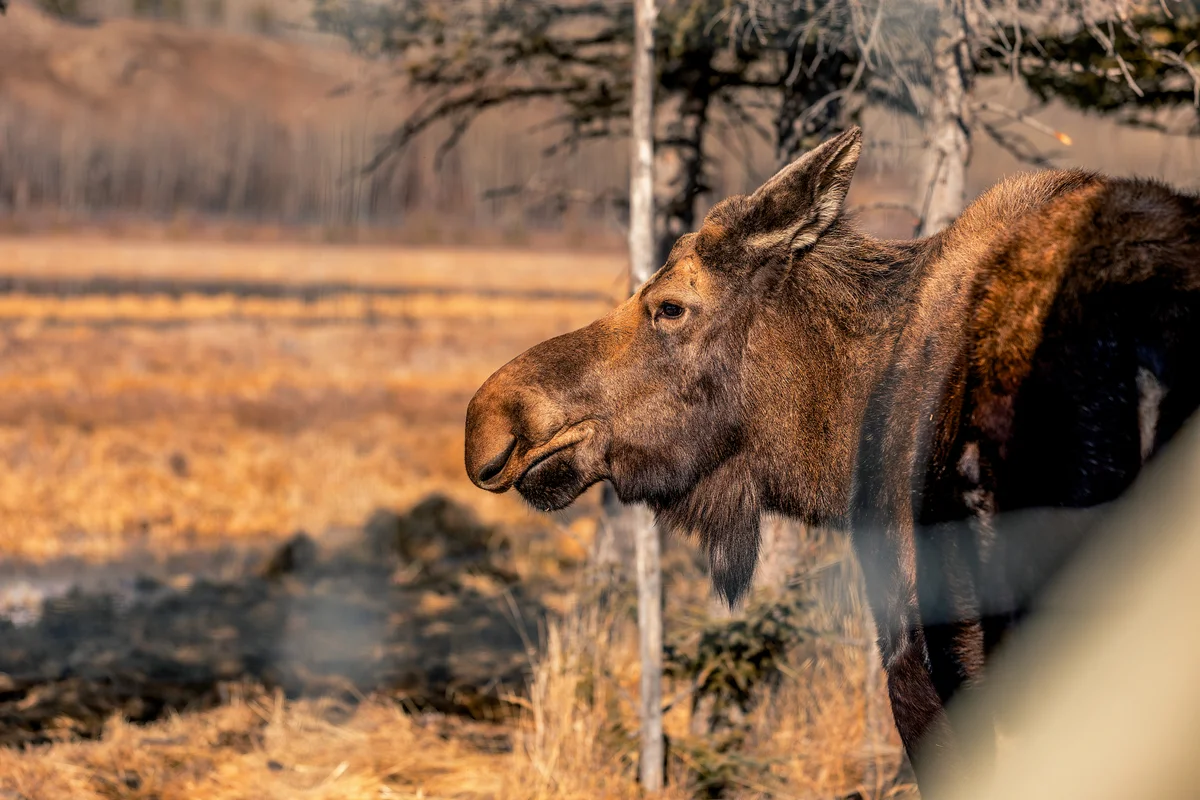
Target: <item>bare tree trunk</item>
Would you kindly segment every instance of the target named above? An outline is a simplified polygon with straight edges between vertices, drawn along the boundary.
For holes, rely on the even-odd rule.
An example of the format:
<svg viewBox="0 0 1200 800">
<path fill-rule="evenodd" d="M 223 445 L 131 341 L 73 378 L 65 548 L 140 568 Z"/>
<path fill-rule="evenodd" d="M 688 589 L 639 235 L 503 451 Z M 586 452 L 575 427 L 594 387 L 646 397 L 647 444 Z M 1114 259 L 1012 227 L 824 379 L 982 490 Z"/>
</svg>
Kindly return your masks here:
<svg viewBox="0 0 1200 800">
<path fill-rule="evenodd" d="M 695 90 L 683 93 L 677 107 L 672 107 L 666 115 L 667 122 L 660 141 L 655 163 L 656 233 L 657 246 L 652 270 L 664 264 L 674 242 L 681 236 L 694 230 L 697 198 L 709 189 L 705 181 L 705 159 L 703 144 L 708 125 L 711 96 L 706 82 L 697 81 Z"/>
<path fill-rule="evenodd" d="M 633 577 L 636 554 L 634 544 L 636 539 L 632 516 L 616 495 L 611 484 L 606 482 L 602 488 L 602 517 L 593 546 L 590 563 L 596 579 L 602 582 L 622 582 Z"/>
<path fill-rule="evenodd" d="M 664 755 L 662 704 L 662 584 L 659 536 L 649 511 L 640 506 L 629 511 L 633 515 L 637 566 L 639 641 L 641 667 L 641 740 L 640 777 L 644 791 L 657 792 L 663 787 Z M 646 280 L 656 269 L 654 189 L 654 141 L 653 98 L 655 81 L 654 60 L 654 35 L 657 13 L 655 0 L 637 0 L 633 78 L 631 200 L 629 240 L 631 285 L 637 286 Z"/>
<path fill-rule="evenodd" d="M 763 517 L 760 530 L 760 561 L 755 578 L 756 587 L 781 595 L 787 588 L 789 581 L 796 571 L 800 558 L 800 546 L 804 531 L 803 523 L 782 517 L 772 515 Z"/>
<path fill-rule="evenodd" d="M 927 128 L 928 138 L 923 195 L 920 199 L 922 212 L 918 235 L 928 236 L 946 227 L 960 214 L 965 204 L 966 172 L 971 154 L 971 127 L 970 96 L 975 78 L 970 43 L 972 29 L 969 5 L 973 0 L 942 0 L 939 33 L 934 52 L 933 95 Z"/>
</svg>

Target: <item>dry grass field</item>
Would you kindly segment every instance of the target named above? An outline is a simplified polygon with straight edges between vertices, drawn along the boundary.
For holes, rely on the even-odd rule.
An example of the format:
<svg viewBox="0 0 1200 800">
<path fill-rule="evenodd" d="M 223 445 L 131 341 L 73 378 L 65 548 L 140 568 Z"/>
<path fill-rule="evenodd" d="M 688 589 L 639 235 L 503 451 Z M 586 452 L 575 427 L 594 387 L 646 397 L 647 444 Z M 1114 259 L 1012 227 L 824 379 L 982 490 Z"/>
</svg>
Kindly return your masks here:
<svg viewBox="0 0 1200 800">
<path fill-rule="evenodd" d="M 221 672 L 214 700 L 147 713 L 136 689 L 124 690 L 110 720 L 87 729 L 66 720 L 92 689 L 56 674 L 53 692 L 17 675 L 0 675 L 14 699 L 5 714 L 43 709 L 27 741 L 46 743 L 27 750 L 0 749 L 0 797 L 78 798 L 634 797 L 637 665 L 628 600 L 600 603 L 581 570 L 596 527 L 587 501 L 575 515 L 537 516 L 509 496 L 490 496 L 471 487 L 461 467 L 462 420 L 468 398 L 489 372 L 534 342 L 585 323 L 612 305 L 625 281 L 622 257 L 568 252 L 120 241 L 22 237 L 0 241 L 0 387 L 0 546 L 8 582 L 64 564 L 80 579 L 128 562 L 149 573 L 176 557 L 231 548 L 267 554 L 299 529 L 309 532 L 325 555 L 361 530 L 377 509 L 407 510 L 435 492 L 460 504 L 510 542 L 503 554 L 452 577 L 413 578 L 412 563 L 350 579 L 325 571 L 302 591 L 288 574 L 275 583 L 239 577 L 220 591 L 261 592 L 297 605 L 329 593 L 366 592 L 360 605 L 391 619 L 417 614 L 418 640 L 333 644 L 328 629 L 283 624 L 319 661 L 341 646 L 350 661 L 417 642 L 416 663 L 447 646 L 452 670 L 472 629 L 511 628 L 510 608 L 523 628 L 516 652 L 524 678 L 481 712 L 464 715 L 418 706 L 385 680 L 337 684 L 335 667 L 313 700 L 312 684 L 263 689 L 271 674 L 244 665 Z M 910 791 L 897 776 L 901 760 L 871 650 L 853 562 L 839 538 L 810 533 L 802 544 L 805 639 L 791 653 L 775 685 L 755 687 L 752 708 L 736 728 L 710 736 L 692 705 L 688 679 L 668 680 L 671 796 L 696 796 L 719 784 L 730 797 L 885 797 Z M 193 669 L 206 651 L 248 635 L 194 589 L 174 596 L 181 608 L 141 624 L 138 663 Z M 712 617 L 704 577 L 686 543 L 668 547 L 668 638 L 692 647 Z M 108 649 L 119 630 L 102 635 L 78 629 L 75 676 L 125 668 Z M 143 650 L 183 619 L 191 642 L 149 662 Z M 48 622 L 15 640 L 27 651 Z"/>
<path fill-rule="evenodd" d="M 585 323 L 605 310 L 621 281 L 622 262 L 618 258 L 538 254 L 233 245 L 165 245 L 16 239 L 0 243 L 0 273 L 69 282 L 88 274 L 144 281 L 160 277 L 185 282 L 178 297 L 119 289 L 110 295 L 36 296 L 19 290 L 0 296 L 3 360 L 0 370 L 0 548 L 5 555 L 44 558 L 67 554 L 103 558 L 135 542 L 159 551 L 224 538 L 266 537 L 359 524 L 377 507 L 405 507 L 436 487 L 470 500 L 487 514 L 520 513 L 512 501 L 483 502 L 461 473 L 461 418 L 470 393 L 493 369 L 538 340 Z M 337 284 L 318 297 L 238 296 L 238 280 L 296 288 Z M 187 279 L 233 282 L 206 295 L 188 289 Z M 404 294 L 366 294 L 355 287 L 404 289 Z M 549 289 L 567 296 L 538 300 Z"/>
</svg>

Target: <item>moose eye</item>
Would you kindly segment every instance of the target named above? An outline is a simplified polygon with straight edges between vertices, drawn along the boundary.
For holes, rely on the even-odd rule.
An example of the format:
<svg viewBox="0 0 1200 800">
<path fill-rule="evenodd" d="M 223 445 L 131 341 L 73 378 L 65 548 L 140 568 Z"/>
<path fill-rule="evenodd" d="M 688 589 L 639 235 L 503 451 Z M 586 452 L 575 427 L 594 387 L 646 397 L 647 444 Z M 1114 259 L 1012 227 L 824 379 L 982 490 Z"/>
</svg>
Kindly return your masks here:
<svg viewBox="0 0 1200 800">
<path fill-rule="evenodd" d="M 664 317 L 670 319 L 676 319 L 682 316 L 684 312 L 683 307 L 669 302 L 663 302 L 659 308 L 659 313 Z"/>
</svg>

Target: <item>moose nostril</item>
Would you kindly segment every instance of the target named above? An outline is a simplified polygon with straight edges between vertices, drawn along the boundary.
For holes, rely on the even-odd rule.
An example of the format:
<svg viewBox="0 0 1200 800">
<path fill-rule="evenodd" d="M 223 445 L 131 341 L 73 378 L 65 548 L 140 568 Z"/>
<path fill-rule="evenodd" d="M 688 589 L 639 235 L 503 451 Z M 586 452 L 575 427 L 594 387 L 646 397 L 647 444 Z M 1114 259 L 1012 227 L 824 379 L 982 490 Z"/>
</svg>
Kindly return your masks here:
<svg viewBox="0 0 1200 800">
<path fill-rule="evenodd" d="M 515 448 L 517 440 L 513 436 L 504 451 L 499 454 L 484 465 L 480 470 L 477 477 L 479 482 L 486 482 L 492 479 L 502 471 L 512 454 Z"/>
</svg>

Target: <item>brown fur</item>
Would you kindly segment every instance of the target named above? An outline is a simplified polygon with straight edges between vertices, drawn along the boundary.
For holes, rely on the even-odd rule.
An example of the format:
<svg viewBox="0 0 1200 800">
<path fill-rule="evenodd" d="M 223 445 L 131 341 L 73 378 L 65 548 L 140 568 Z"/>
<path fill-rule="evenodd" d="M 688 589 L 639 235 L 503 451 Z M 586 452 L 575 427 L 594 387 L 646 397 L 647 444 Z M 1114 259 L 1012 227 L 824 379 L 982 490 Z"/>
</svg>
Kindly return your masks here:
<svg viewBox="0 0 1200 800">
<path fill-rule="evenodd" d="M 752 196 L 729 198 L 712 209 L 698 233 L 680 238 L 664 267 L 625 304 L 586 328 L 543 343 L 510 362 L 483 385 L 468 409 L 466 466 L 476 484 L 496 492 L 514 487 L 537 508 L 563 508 L 594 482 L 609 479 L 623 500 L 650 504 L 665 527 L 696 534 L 707 550 L 714 584 L 732 604 L 748 588 L 757 560 L 759 516 L 770 510 L 822 526 L 848 526 L 863 565 L 898 727 L 920 773 L 931 756 L 953 758 L 952 733 L 942 708 L 954 693 L 981 680 L 986 657 L 1087 528 L 1087 515 L 1009 525 L 1027 509 L 1096 507 L 1114 499 L 1200 402 L 1200 384 L 1189 355 L 1200 343 L 1200 249 L 1196 199 L 1148 182 L 1111 179 L 1081 172 L 1050 171 L 1011 178 L 984 194 L 945 232 L 920 241 L 878 241 L 859 232 L 840 212 L 862 144 L 857 129 L 827 142 L 775 176 Z"/>
</svg>

